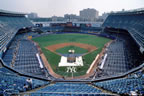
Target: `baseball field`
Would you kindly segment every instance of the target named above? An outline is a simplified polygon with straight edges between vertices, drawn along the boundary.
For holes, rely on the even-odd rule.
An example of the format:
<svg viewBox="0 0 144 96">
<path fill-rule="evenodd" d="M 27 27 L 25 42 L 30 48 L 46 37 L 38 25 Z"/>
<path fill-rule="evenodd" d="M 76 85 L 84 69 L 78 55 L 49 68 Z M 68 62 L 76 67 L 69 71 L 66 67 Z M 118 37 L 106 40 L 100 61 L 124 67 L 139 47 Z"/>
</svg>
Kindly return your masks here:
<svg viewBox="0 0 144 96">
<path fill-rule="evenodd" d="M 106 43 L 107 43 L 112 40 L 107 38 L 95 36 L 94 35 L 82 34 L 50 34 L 52 35 L 40 36 L 42 37 L 33 38 L 32 40 L 38 43 L 41 49 L 48 61 L 51 67 L 55 73 L 61 75 L 65 77 L 78 76 L 85 75 L 88 69 L 93 61 L 97 55 L 98 54 L 102 51 L 102 49 Z M 72 74 L 73 73 L 66 72 L 66 67 L 58 67 L 58 63 L 59 63 L 61 58 L 60 54 L 67 54 L 68 52 L 68 50 L 75 50 L 75 54 L 84 54 L 82 55 L 84 62 L 84 66 L 80 66 L 76 68 L 76 72 Z"/>
</svg>

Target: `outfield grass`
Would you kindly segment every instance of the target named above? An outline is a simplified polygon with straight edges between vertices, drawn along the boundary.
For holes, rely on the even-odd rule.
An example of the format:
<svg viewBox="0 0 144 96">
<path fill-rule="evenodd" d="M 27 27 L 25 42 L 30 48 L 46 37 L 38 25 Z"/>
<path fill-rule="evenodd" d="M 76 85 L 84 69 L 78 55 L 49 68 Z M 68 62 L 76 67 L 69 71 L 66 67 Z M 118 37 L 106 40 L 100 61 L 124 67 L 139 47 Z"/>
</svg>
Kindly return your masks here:
<svg viewBox="0 0 144 96">
<path fill-rule="evenodd" d="M 83 54 L 88 52 L 88 50 L 78 47 L 74 46 L 67 46 L 56 50 L 56 52 L 63 54 L 68 54 L 68 51 L 71 50 L 75 50 L 75 54 Z"/>
<path fill-rule="evenodd" d="M 91 63 L 92 63 L 98 53 L 99 54 L 102 50 L 102 49 L 106 43 L 110 41 L 110 39 L 105 38 L 101 37 L 93 36 L 95 35 L 79 34 L 52 34 L 54 35 L 49 35 L 35 38 L 31 39 L 36 42 L 37 42 L 40 46 L 49 63 L 50 63 L 55 73 L 65 76 L 71 76 L 71 73 L 66 73 L 66 67 L 60 67 L 59 69 L 58 64 L 59 62 L 61 57 L 58 55 L 44 48 L 50 45 L 58 44 L 61 43 L 74 42 L 87 44 L 92 45 L 97 47 L 98 49 L 84 56 L 83 57 L 85 61 L 84 62 L 84 66 L 82 67 L 78 67 L 77 69 L 77 73 L 72 74 L 75 76 L 78 76 L 86 74 L 86 72 L 88 69 Z M 66 49 L 67 52 L 69 48 L 67 48 L 68 46 L 66 47 L 67 51 Z M 60 50 L 64 51 L 63 49 Z M 75 48 L 78 49 L 80 48 Z M 79 50 L 78 52 L 80 52 Z"/>
</svg>

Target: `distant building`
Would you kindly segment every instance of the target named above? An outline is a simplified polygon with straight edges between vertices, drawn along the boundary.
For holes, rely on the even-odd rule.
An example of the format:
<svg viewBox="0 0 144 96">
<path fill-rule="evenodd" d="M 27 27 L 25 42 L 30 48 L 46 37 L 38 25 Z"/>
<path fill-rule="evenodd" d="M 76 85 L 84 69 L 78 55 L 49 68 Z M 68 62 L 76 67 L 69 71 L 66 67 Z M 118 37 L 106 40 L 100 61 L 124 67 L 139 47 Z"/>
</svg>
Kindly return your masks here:
<svg viewBox="0 0 144 96">
<path fill-rule="evenodd" d="M 57 21 L 57 16 L 52 16 L 51 19 L 52 17 L 52 21 Z"/>
<path fill-rule="evenodd" d="M 64 17 L 53 16 L 51 17 L 52 21 L 64 21 Z"/>
<path fill-rule="evenodd" d="M 38 17 L 37 13 L 32 13 L 34 12 L 28 14 L 28 18 L 38 18 Z"/>
<path fill-rule="evenodd" d="M 104 22 L 107 17 L 108 17 L 109 13 L 106 13 L 104 12 L 101 17 L 100 15 L 99 18 L 96 20 Z"/>
<path fill-rule="evenodd" d="M 77 21 L 79 18 L 80 17 L 74 14 L 65 14 L 64 17 L 65 20 L 68 21 Z"/>
<path fill-rule="evenodd" d="M 80 11 L 80 16 L 82 19 L 87 20 L 93 21 L 98 18 L 99 12 L 97 10 L 88 8 L 89 9 L 84 9 Z"/>
</svg>

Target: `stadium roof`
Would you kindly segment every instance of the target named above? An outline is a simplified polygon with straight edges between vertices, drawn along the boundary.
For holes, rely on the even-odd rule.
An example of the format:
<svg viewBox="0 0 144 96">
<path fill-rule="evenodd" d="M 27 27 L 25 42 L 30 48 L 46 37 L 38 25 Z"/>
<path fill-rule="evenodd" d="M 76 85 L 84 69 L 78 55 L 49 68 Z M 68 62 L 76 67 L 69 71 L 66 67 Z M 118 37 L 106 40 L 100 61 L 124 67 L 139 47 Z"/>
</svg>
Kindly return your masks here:
<svg viewBox="0 0 144 96">
<path fill-rule="evenodd" d="M 124 13 L 129 14 L 144 14 L 144 8 L 141 8 L 137 9 L 130 10 L 118 11 L 110 13 L 112 14 L 119 15 L 122 14 L 126 14 Z"/>
<path fill-rule="evenodd" d="M 0 15 L 13 16 L 23 16 L 27 14 L 28 13 L 17 12 L 9 11 L 0 9 Z"/>
</svg>

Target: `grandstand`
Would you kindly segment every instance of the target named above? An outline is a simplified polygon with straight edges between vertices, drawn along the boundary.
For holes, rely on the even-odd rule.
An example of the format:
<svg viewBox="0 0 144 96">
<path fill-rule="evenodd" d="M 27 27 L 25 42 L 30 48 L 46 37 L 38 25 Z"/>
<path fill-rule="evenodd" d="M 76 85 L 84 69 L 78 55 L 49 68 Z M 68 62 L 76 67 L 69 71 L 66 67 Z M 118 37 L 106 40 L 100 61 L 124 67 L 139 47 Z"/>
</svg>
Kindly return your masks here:
<svg viewBox="0 0 144 96">
<path fill-rule="evenodd" d="M 27 36 L 38 37 L 45 35 L 52 35 L 53 33 L 44 32 L 40 34 L 36 32 L 32 32 L 28 30 L 26 32 L 20 31 L 24 29 L 33 27 L 33 24 L 26 18 L 24 13 L 11 12 L 3 10 L 0 10 L 0 95 L 8 96 L 15 95 L 39 96 L 73 96 L 97 96 L 126 95 L 130 95 L 134 93 L 136 94 L 143 95 L 144 93 L 144 63 L 143 65 L 144 51 L 144 10 L 138 10 L 122 12 L 112 13 L 109 15 L 102 26 L 105 29 L 101 33 L 97 32 L 92 33 L 79 31 L 74 33 L 82 33 L 100 36 L 114 39 L 112 43 L 106 48 L 105 57 L 104 57 L 102 66 L 96 69 L 95 68 L 95 73 L 87 78 L 81 78 L 77 79 L 67 80 L 63 77 L 64 78 L 57 78 L 52 75 L 45 67 L 41 58 L 39 54 L 41 53 L 38 48 L 37 44 L 31 40 Z M 54 32 L 54 34 L 64 33 L 62 32 Z M 83 28 L 84 29 L 88 30 L 87 28 Z M 99 66 L 102 64 L 100 62 Z"/>
<path fill-rule="evenodd" d="M 142 9 L 140 10 L 129 11 L 123 12 L 113 13 L 109 15 L 105 22 L 104 21 L 103 27 L 109 27 L 123 29 L 127 30 L 130 34 L 135 40 L 138 44 L 140 47 L 140 49 L 143 53 L 144 51 L 144 29 L 143 31 L 144 27 L 144 19 L 143 14 L 144 16 L 144 10 Z"/>
<path fill-rule="evenodd" d="M 8 11 L 0 10 L 0 31 L 1 29 L 0 36 L 0 42 L 1 40 L 0 45 L 0 55 L 1 53 L 0 57 L 2 54 L 2 52 L 6 51 L 6 49 L 8 45 L 13 38 L 15 36 L 19 29 L 28 26 L 26 27 L 31 26 L 32 26 L 32 22 L 31 24 L 29 20 L 25 18 L 25 14 L 17 13 L 13 13 Z"/>
</svg>

